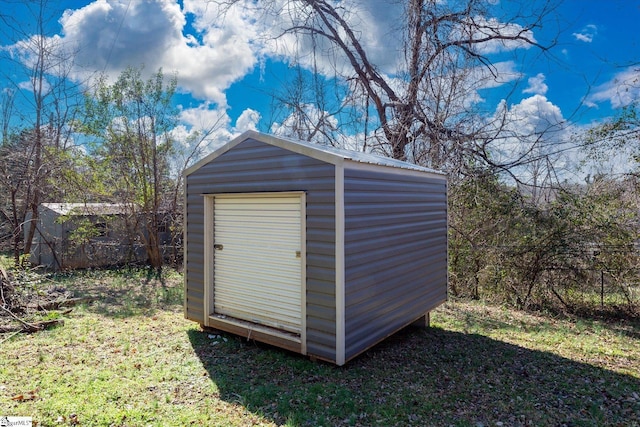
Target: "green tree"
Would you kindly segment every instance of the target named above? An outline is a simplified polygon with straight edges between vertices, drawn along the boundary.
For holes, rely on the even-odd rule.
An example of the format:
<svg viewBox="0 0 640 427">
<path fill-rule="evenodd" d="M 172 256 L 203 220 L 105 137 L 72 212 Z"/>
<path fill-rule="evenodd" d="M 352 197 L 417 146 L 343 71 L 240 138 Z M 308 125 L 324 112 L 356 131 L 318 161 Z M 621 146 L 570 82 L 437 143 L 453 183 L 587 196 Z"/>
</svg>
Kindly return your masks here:
<svg viewBox="0 0 640 427">
<path fill-rule="evenodd" d="M 175 184 L 170 178 L 170 158 L 174 146 L 171 131 L 176 126 L 177 114 L 171 103 L 177 84 L 176 77 L 166 79 L 161 69 L 146 81 L 142 76 L 142 70 L 130 67 L 123 71 L 115 82 L 110 85 L 105 77 L 99 80 L 93 91 L 86 96 L 85 107 L 85 120 L 81 128 L 84 134 L 95 138 L 91 146 L 91 154 L 97 159 L 105 180 L 105 188 L 110 190 L 110 200 L 125 204 L 130 212 L 130 216 L 140 222 L 135 228 L 140 230 L 139 236 L 144 245 L 150 265 L 158 269 L 164 264 L 159 232 L 164 228 L 164 219 L 175 191 Z"/>
</svg>

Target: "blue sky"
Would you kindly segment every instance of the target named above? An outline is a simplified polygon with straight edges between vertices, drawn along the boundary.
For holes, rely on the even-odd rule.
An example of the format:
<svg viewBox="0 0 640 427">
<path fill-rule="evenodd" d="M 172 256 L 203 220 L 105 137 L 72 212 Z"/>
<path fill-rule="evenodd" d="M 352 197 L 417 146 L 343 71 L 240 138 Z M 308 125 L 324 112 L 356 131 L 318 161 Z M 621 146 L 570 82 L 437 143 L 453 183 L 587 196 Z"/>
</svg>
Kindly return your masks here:
<svg viewBox="0 0 640 427">
<path fill-rule="evenodd" d="M 185 136 L 194 129 L 215 126 L 211 140 L 224 140 L 247 129 L 273 131 L 287 117 L 273 116 L 271 94 L 278 90 L 291 71 L 287 64 L 292 52 L 301 48 L 290 39 L 281 39 L 276 43 L 260 37 L 266 32 L 278 30 L 278 21 L 265 21 L 253 11 L 240 8 L 230 11 L 221 20 L 214 4 L 201 0 L 166 1 L 120 0 L 77 1 L 63 0 L 49 2 L 47 31 L 52 41 L 74 53 L 74 63 L 68 67 L 69 77 L 76 82 L 87 82 L 99 72 L 115 77 L 126 67 L 143 65 L 150 73 L 162 67 L 166 73 L 177 72 L 180 93 L 176 100 L 181 109 L 182 128 L 178 134 Z M 640 0 L 566 0 L 558 3 L 556 12 L 544 27 L 534 29 L 533 37 L 543 45 L 554 44 L 548 52 L 515 47 L 493 54 L 492 58 L 504 73 L 507 84 L 494 84 L 479 90 L 473 102 L 490 116 L 500 105 L 526 120 L 565 121 L 575 127 L 583 127 L 611 116 L 618 109 L 640 98 L 640 32 L 635 28 L 640 19 Z M 0 0 L 1 12 L 7 21 L 0 35 L 0 89 L 25 87 L 26 77 L 6 59 L 8 54 L 17 59 L 21 48 L 18 42 L 27 40 L 32 22 L 22 1 Z M 388 30 L 400 13 L 375 1 L 352 3 L 360 10 L 364 44 L 372 48 L 372 58 L 385 68 L 391 41 Z M 508 0 L 487 0 L 496 12 L 512 6 Z M 23 34 L 13 32 L 12 25 L 22 30 Z"/>
</svg>

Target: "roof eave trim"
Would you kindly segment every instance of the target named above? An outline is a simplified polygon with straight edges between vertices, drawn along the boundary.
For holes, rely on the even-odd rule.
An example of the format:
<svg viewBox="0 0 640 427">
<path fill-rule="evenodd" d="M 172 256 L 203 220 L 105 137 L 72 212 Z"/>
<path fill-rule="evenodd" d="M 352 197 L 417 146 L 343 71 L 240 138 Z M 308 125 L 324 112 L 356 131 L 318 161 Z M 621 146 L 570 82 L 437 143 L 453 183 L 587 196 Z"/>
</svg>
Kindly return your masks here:
<svg viewBox="0 0 640 427">
<path fill-rule="evenodd" d="M 183 175 L 186 176 L 191 174 L 210 162 L 228 151 L 242 142 L 251 139 L 274 146 L 332 164 L 336 165 L 342 161 L 344 157 L 325 152 L 303 145 L 298 144 L 285 138 L 270 135 L 251 130 L 243 133 L 215 150 L 192 166 L 186 169 Z"/>
<path fill-rule="evenodd" d="M 428 176 L 436 179 L 447 180 L 449 175 L 447 173 L 435 170 L 430 170 L 406 167 L 402 167 L 393 165 L 387 165 L 364 162 L 349 159 L 345 159 L 344 166 L 345 169 L 356 170 L 365 170 L 404 175 L 410 175 L 423 177 Z"/>
</svg>

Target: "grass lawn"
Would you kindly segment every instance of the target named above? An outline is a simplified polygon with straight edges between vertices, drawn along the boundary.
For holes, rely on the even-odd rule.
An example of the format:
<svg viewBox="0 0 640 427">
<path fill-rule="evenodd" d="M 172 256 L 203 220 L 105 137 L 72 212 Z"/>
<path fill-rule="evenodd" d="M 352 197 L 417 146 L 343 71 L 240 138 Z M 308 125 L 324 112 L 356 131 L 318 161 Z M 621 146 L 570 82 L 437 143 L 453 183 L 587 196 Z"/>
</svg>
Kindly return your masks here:
<svg viewBox="0 0 640 427">
<path fill-rule="evenodd" d="M 543 317 L 476 303 L 449 303 L 432 314 L 432 329 L 406 329 L 341 368 L 312 362 L 301 356 L 229 335 L 202 332 L 197 324 L 183 319 L 181 277 L 173 272 L 162 282 L 147 277 L 141 271 L 117 272 L 86 272 L 44 280 L 41 286 L 59 286 L 73 291 L 76 296 L 94 296 L 96 300 L 65 315 L 65 325 L 31 335 L 0 335 L 0 415 L 31 416 L 41 426 L 179 426 L 188 425 L 221 426 L 277 425 L 308 426 L 640 426 L 640 325 L 622 321 L 611 322 Z"/>
</svg>

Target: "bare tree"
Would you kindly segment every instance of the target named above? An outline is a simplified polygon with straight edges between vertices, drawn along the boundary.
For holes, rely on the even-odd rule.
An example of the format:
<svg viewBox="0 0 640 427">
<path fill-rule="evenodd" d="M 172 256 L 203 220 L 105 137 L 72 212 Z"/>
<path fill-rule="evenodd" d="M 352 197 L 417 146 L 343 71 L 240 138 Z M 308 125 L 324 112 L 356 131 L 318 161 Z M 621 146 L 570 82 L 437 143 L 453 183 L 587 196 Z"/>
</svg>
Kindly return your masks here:
<svg viewBox="0 0 640 427">
<path fill-rule="evenodd" d="M 392 37 L 401 34 L 401 44 L 394 52 L 394 43 L 389 43 L 388 55 L 376 55 L 365 42 L 357 14 L 361 5 L 354 1 L 340 2 L 329 0 L 274 1 L 256 3 L 266 16 L 278 15 L 288 23 L 277 36 L 283 38 L 293 35 L 310 49 L 312 58 L 334 59 L 333 68 L 340 83 L 348 86 L 350 95 L 359 98 L 358 104 L 366 109 L 367 144 L 389 156 L 434 167 L 451 169 L 451 163 L 458 164 L 467 156 L 477 156 L 491 160 L 490 146 L 500 134 L 499 116 L 490 127 L 486 117 L 473 109 L 473 99 L 478 89 L 495 85 L 495 80 L 503 78 L 498 64 L 492 62 L 489 54 L 512 49 L 533 47 L 545 52 L 550 46 L 539 44 L 532 31 L 541 25 L 553 10 L 552 4 L 546 0 L 535 9 L 529 1 L 509 16 L 494 17 L 490 13 L 491 2 L 483 0 L 462 0 L 458 1 L 418 0 L 379 2 L 376 7 L 391 9 L 403 8 L 403 12 L 396 28 L 387 29 Z M 382 56 L 387 62 L 390 56 L 397 59 L 393 71 L 388 64 L 376 63 Z M 229 8 L 241 0 L 223 2 Z M 513 3 L 509 10 L 515 10 Z"/>
<path fill-rule="evenodd" d="M 300 140 L 311 141 L 321 144 L 335 146 L 341 146 L 345 145 L 340 128 L 350 127 L 353 121 L 352 112 L 353 108 L 352 99 L 346 91 L 339 88 L 329 80 L 322 76 L 318 69 L 309 74 L 301 65 L 296 65 L 291 80 L 282 81 L 276 92 L 271 94 L 273 100 L 271 130 L 275 134 L 294 137 Z"/>
<path fill-rule="evenodd" d="M 0 142 L 3 143 L 7 141 L 9 137 L 9 132 L 11 123 L 11 119 L 14 112 L 15 91 L 10 88 L 5 88 L 0 94 L 0 100 L 1 98 L 0 107 L 0 117 L 1 137 Z"/>
<path fill-rule="evenodd" d="M 166 209 L 167 221 L 170 225 L 170 248 L 173 252 L 165 254 L 176 264 L 183 256 L 182 245 L 184 218 L 183 199 L 184 191 L 184 171 L 204 155 L 210 147 L 213 137 L 225 124 L 224 115 L 222 114 L 210 122 L 201 123 L 185 138 L 177 138 L 169 157 L 170 176 L 172 184 L 171 195 L 167 197 L 167 204 Z"/>
<path fill-rule="evenodd" d="M 13 189 L 22 188 L 29 189 L 10 203 L 22 203 L 32 215 L 32 221 L 28 224 L 23 249 L 24 253 L 30 253 L 32 239 L 35 233 L 38 215 L 38 205 L 48 197 L 55 197 L 56 192 L 46 191 L 51 172 L 51 163 L 45 158 L 49 155 L 56 157 L 59 151 L 67 148 L 68 138 L 67 127 L 72 109 L 68 75 L 72 62 L 72 53 L 62 47 L 60 40 L 47 36 L 48 23 L 56 17 L 53 8 L 47 0 L 40 0 L 24 3 L 14 2 L 26 11 L 30 18 L 27 23 L 8 16 L 3 16 L 4 25 L 2 31 L 15 43 L 2 51 L 5 56 L 3 60 L 13 65 L 11 71 L 7 70 L 4 77 L 14 86 L 8 89 L 15 95 L 11 100 L 11 109 L 3 107 L 3 141 L 7 143 L 11 128 L 11 115 L 19 109 L 21 119 L 29 124 L 26 129 L 15 132 L 16 136 L 12 144 L 28 145 L 22 150 L 27 157 L 28 173 L 24 170 L 11 171 Z M 17 186 L 15 181 L 17 177 L 29 181 Z M 11 211 L 18 212 L 23 210 L 20 206 L 12 206 Z M 22 222 L 17 226 L 22 227 Z M 16 230 L 17 235 L 22 235 Z"/>
<path fill-rule="evenodd" d="M 0 218 L 5 226 L 10 228 L 8 235 L 16 264 L 19 262 L 22 251 L 23 227 L 27 214 L 31 209 L 30 203 L 34 198 L 35 188 L 45 183 L 38 181 L 35 158 L 35 141 L 37 137 L 34 132 L 29 130 L 9 135 L 0 146 L 0 190 L 5 197 L 0 206 Z M 41 187 L 40 192 L 47 191 Z"/>
</svg>

